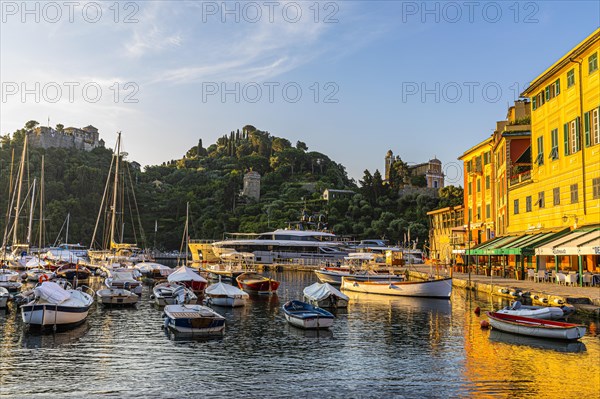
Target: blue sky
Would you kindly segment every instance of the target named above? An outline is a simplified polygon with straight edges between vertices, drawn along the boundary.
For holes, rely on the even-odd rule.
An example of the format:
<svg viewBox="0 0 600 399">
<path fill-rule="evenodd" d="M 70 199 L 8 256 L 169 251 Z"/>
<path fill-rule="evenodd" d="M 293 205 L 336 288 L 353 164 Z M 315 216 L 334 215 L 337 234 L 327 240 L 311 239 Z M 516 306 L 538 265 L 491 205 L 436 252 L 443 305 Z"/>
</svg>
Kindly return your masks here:
<svg viewBox="0 0 600 399">
<path fill-rule="evenodd" d="M 248 124 L 295 142 L 302 139 L 311 150 L 322 152 L 346 166 L 350 176 L 360 180 L 364 170 L 383 169 L 383 158 L 389 148 L 408 163 L 419 163 L 436 156 L 446 165 L 447 184 L 463 182 L 456 169 L 458 155 L 491 134 L 497 120 L 505 119 L 507 106 L 528 83 L 600 25 L 600 3 L 595 1 L 456 2 L 366 1 L 185 2 L 150 1 L 136 2 L 28 2 L 1 1 L 0 78 L 3 87 L 0 108 L 0 133 L 5 134 L 22 127 L 27 120 L 81 127 L 91 124 L 97 127 L 108 146 L 113 146 L 117 131 L 123 131 L 123 144 L 131 159 L 147 165 L 179 158 L 201 138 L 208 145 L 220 136 Z"/>
</svg>

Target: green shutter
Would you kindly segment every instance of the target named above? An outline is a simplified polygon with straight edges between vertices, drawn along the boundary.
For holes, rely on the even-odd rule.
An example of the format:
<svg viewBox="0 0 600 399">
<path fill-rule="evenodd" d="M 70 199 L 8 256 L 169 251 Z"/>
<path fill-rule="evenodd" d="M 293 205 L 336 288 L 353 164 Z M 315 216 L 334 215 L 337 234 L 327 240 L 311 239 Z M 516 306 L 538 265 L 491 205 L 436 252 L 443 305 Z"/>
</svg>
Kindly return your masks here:
<svg viewBox="0 0 600 399">
<path fill-rule="evenodd" d="M 555 89 L 556 95 L 559 95 L 560 93 L 560 77 L 555 83 Z"/>
<path fill-rule="evenodd" d="M 577 117 L 575 121 L 576 126 L 575 129 L 575 139 L 576 137 L 575 144 L 575 150 L 576 152 L 580 150 L 580 117 Z"/>
<path fill-rule="evenodd" d="M 587 112 L 584 115 L 584 130 L 585 142 L 585 146 L 588 147 L 590 146 L 590 114 L 591 113 Z"/>
<path fill-rule="evenodd" d="M 532 106 L 533 110 L 536 110 L 537 106 L 537 99 L 535 95 L 532 99 Z"/>
<path fill-rule="evenodd" d="M 568 155 L 569 155 L 569 144 L 568 140 L 569 132 L 569 128 L 568 123 L 565 123 L 564 126 L 564 152 L 565 156 Z"/>
</svg>

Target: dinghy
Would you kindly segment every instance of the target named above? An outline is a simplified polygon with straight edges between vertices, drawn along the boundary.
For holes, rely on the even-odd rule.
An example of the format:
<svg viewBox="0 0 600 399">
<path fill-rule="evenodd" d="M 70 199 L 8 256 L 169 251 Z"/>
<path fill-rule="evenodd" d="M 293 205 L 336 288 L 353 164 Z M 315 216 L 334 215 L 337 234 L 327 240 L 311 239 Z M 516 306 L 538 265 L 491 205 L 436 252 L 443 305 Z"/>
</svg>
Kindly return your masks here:
<svg viewBox="0 0 600 399">
<path fill-rule="evenodd" d="M 181 284 L 165 283 L 161 283 L 154 286 L 151 298 L 155 301 L 156 305 L 161 306 L 171 305 L 176 303 L 185 304 L 196 303 L 198 298 L 190 289 Z"/>
<path fill-rule="evenodd" d="M 0 287 L 0 309 L 6 308 L 7 307 L 7 303 L 10 297 L 10 295 L 7 289 L 3 287 Z"/>
<path fill-rule="evenodd" d="M 307 303 L 295 300 L 293 300 L 286 303 L 282 306 L 287 322 L 294 326 L 306 329 L 318 329 L 331 327 L 335 316 L 329 312 L 325 310 Z"/>
<path fill-rule="evenodd" d="M 176 304 L 165 306 L 164 313 L 164 327 L 178 333 L 198 335 L 203 335 L 222 334 L 225 326 L 225 318 L 210 308 L 205 306 L 199 305 Z"/>
<path fill-rule="evenodd" d="M 348 306 L 349 297 L 338 290 L 328 283 L 321 284 L 319 283 L 315 283 L 303 289 L 304 301 L 314 306 L 325 308 L 344 308 Z"/>
<path fill-rule="evenodd" d="M 487 312 L 492 328 L 511 333 L 535 337 L 568 340 L 576 340 L 582 338 L 585 334 L 587 328 L 583 325 L 547 320 L 503 314 L 496 312 Z"/>
<path fill-rule="evenodd" d="M 210 304 L 218 306 L 233 307 L 244 306 L 249 294 L 234 286 L 220 282 L 210 285 L 205 291 Z"/>
<path fill-rule="evenodd" d="M 280 284 L 280 282 L 256 273 L 252 273 L 248 272 L 240 275 L 236 278 L 239 288 L 240 288 L 247 292 L 255 294 L 272 294 L 276 292 Z"/>
<path fill-rule="evenodd" d="M 139 296 L 135 293 L 125 289 L 119 288 L 106 288 L 106 289 L 97 290 L 96 294 L 99 302 L 106 306 L 113 306 L 117 305 L 124 306 L 131 306 L 136 304 L 139 300 Z"/>
<path fill-rule="evenodd" d="M 379 281 L 360 281 L 350 277 L 343 277 L 342 282 L 342 290 L 375 294 L 402 296 L 440 298 L 449 299 L 452 291 L 452 279 L 448 278 L 416 281 L 383 282 Z"/>
<path fill-rule="evenodd" d="M 538 306 L 533 306 L 523 305 L 520 301 L 515 301 L 509 306 L 497 311 L 497 313 L 503 314 L 549 320 L 558 320 L 563 319 L 567 316 L 572 313 L 571 308 L 566 308 L 567 312 L 566 314 L 562 307 Z"/>
</svg>

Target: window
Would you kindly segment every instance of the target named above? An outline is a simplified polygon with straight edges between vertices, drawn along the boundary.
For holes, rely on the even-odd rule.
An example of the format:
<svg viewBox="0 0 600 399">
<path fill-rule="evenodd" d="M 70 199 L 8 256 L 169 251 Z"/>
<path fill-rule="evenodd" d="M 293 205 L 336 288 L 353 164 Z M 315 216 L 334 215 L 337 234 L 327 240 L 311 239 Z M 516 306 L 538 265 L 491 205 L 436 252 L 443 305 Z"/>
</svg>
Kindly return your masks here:
<svg viewBox="0 0 600 399">
<path fill-rule="evenodd" d="M 472 182 L 469 182 L 468 185 L 468 195 L 471 195 L 472 193 Z"/>
<path fill-rule="evenodd" d="M 535 110 L 537 109 L 537 98 L 535 95 L 532 99 L 532 109 Z"/>
<path fill-rule="evenodd" d="M 490 204 L 486 204 L 486 215 L 485 217 L 489 219 L 490 218 L 491 208 Z"/>
<path fill-rule="evenodd" d="M 486 190 L 489 189 L 490 189 L 490 177 L 489 175 L 485 177 L 485 186 Z"/>
<path fill-rule="evenodd" d="M 556 80 L 554 84 L 555 91 L 555 95 L 559 95 L 560 93 L 560 78 Z"/>
<path fill-rule="evenodd" d="M 555 160 L 559 158 L 558 147 L 558 129 L 553 129 L 551 132 L 551 151 L 549 157 L 553 160 Z"/>
<path fill-rule="evenodd" d="M 518 214 L 519 212 L 519 201 L 520 200 L 516 199 L 514 201 L 514 209 L 513 213 L 515 214 Z"/>
<path fill-rule="evenodd" d="M 478 178 L 476 182 L 476 189 L 478 193 L 481 191 L 481 180 Z"/>
<path fill-rule="evenodd" d="M 470 222 L 472 219 L 472 210 L 473 209 L 469 208 L 468 213 L 468 221 Z"/>
<path fill-rule="evenodd" d="M 578 203 L 578 184 L 571 184 L 570 187 L 571 203 Z"/>
<path fill-rule="evenodd" d="M 565 155 L 576 153 L 580 149 L 579 136 L 579 118 L 576 119 L 564 124 L 564 151 Z"/>
<path fill-rule="evenodd" d="M 481 173 L 482 171 L 482 158 L 483 157 L 479 156 L 475 158 L 475 172 L 477 173 Z"/>
<path fill-rule="evenodd" d="M 477 216 L 476 214 L 477 220 L 481 220 L 481 208 L 479 205 L 477 208 Z"/>
<path fill-rule="evenodd" d="M 553 205 L 560 205 L 560 189 L 561 188 L 557 187 L 553 189 Z"/>
<path fill-rule="evenodd" d="M 531 212 L 532 210 L 532 198 L 531 196 L 527 196 L 526 199 L 526 212 Z"/>
<path fill-rule="evenodd" d="M 568 88 L 574 86 L 575 82 L 575 80 L 574 69 L 572 69 L 567 72 L 567 86 Z"/>
<path fill-rule="evenodd" d="M 544 191 L 542 191 L 538 193 L 538 199 L 537 204 L 539 208 L 544 208 L 545 206 L 545 196 Z"/>
<path fill-rule="evenodd" d="M 490 163 L 491 161 L 491 152 L 489 151 L 484 153 L 484 165 L 486 165 Z"/>
<path fill-rule="evenodd" d="M 535 161 L 535 162 L 538 166 L 543 165 L 544 160 L 543 155 L 543 136 L 541 136 L 537 138 L 537 157 Z"/>
<path fill-rule="evenodd" d="M 590 74 L 594 72 L 598 69 L 598 56 L 597 52 L 593 54 L 588 58 L 588 73 Z"/>
<path fill-rule="evenodd" d="M 466 169 L 469 174 L 472 170 L 472 161 L 470 160 L 466 162 Z"/>
<path fill-rule="evenodd" d="M 594 178 L 593 180 L 592 178 L 593 197 L 593 199 L 600 199 L 600 178 Z"/>
<path fill-rule="evenodd" d="M 599 108 L 596 108 L 584 114 L 584 125 L 585 147 L 592 145 L 600 144 Z"/>
<path fill-rule="evenodd" d="M 553 83 L 547 86 L 544 90 L 545 97 L 545 101 L 548 101 L 557 96 L 560 92 L 560 78 Z"/>
</svg>

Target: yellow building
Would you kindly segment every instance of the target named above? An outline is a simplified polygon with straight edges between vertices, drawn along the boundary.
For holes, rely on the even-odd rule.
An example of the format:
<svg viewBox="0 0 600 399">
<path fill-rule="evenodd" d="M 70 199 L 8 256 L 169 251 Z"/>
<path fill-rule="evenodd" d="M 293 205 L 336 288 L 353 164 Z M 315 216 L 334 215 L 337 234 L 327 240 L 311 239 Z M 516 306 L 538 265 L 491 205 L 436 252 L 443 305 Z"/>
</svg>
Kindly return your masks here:
<svg viewBox="0 0 600 399">
<path fill-rule="evenodd" d="M 599 67 L 600 29 L 598 29 L 534 80 L 521 96 L 531 98 L 532 156 L 533 163 L 530 182 L 512 190 L 511 219 L 508 228 L 509 234 L 541 229 L 566 228 L 600 223 L 600 140 L 599 117 L 600 95 L 600 74 Z"/>
<path fill-rule="evenodd" d="M 464 224 L 463 205 L 459 206 L 452 206 L 434 210 L 427 213 L 429 220 L 430 230 L 429 234 L 430 248 L 430 257 L 431 259 L 444 264 L 448 264 L 455 259 L 455 254 L 464 250 Z"/>
<path fill-rule="evenodd" d="M 490 137 L 469 149 L 457 159 L 464 161 L 464 177 L 464 214 L 468 237 L 466 239 L 471 247 L 478 244 L 485 242 L 495 237 L 495 228 L 494 224 L 495 214 L 495 210 L 493 198 L 494 194 L 492 158 L 493 137 Z"/>
</svg>

